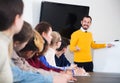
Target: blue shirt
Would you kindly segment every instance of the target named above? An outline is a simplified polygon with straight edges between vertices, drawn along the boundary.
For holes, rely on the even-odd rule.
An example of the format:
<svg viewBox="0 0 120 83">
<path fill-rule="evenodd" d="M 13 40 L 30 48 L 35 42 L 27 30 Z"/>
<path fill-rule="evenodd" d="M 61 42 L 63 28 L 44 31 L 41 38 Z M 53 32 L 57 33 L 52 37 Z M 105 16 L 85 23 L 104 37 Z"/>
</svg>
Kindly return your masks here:
<svg viewBox="0 0 120 83">
<path fill-rule="evenodd" d="M 53 66 L 48 63 L 44 55 L 43 55 L 39 57 L 39 60 L 45 65 L 49 68 L 57 68 Z"/>
<path fill-rule="evenodd" d="M 49 74 L 45 75 L 47 74 L 44 75 L 36 72 L 37 73 L 30 71 L 24 71 L 22 70 L 18 67 L 14 65 L 12 65 L 11 68 L 12 68 L 13 78 L 13 82 L 18 83 L 53 83 L 53 79 L 52 75 L 47 75 Z"/>
<path fill-rule="evenodd" d="M 67 68 L 66 66 L 62 67 L 57 67 L 56 65 L 56 67 L 49 64 L 46 59 L 44 55 L 43 55 L 39 57 L 39 60 L 45 65 L 50 68 L 54 68 L 64 70 L 68 69 Z"/>
</svg>

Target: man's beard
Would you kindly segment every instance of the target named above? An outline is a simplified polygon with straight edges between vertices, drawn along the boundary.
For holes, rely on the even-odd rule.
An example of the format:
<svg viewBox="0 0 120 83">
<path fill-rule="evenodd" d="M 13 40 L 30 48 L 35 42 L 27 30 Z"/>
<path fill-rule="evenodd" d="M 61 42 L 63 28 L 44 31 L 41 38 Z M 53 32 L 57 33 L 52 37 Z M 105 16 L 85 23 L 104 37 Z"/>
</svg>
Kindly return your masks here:
<svg viewBox="0 0 120 83">
<path fill-rule="evenodd" d="M 85 30 L 87 30 L 89 26 L 87 25 L 84 25 L 83 28 Z M 84 28 L 84 26 L 88 27 L 86 28 Z"/>
<path fill-rule="evenodd" d="M 84 28 L 82 29 L 87 30 L 89 28 Z"/>
</svg>

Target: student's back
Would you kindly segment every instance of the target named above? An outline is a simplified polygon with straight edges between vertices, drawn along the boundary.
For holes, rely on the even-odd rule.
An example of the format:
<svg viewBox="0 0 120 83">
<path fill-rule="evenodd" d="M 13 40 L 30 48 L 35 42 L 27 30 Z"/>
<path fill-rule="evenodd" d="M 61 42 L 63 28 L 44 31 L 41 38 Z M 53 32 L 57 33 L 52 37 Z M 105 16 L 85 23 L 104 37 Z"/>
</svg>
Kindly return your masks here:
<svg viewBox="0 0 120 83">
<path fill-rule="evenodd" d="M 0 32 L 0 83 L 3 83 L 4 82 L 5 83 L 9 82 L 12 83 L 12 72 L 11 73 L 10 62 L 9 61 L 10 61 L 9 55 L 8 55 L 9 54 L 7 49 L 8 49 L 8 46 L 10 42 L 9 38 L 7 38 L 7 36 L 4 35 Z M 7 79 L 6 78 L 7 78 Z M 6 79 L 6 80 L 5 79 Z"/>
</svg>

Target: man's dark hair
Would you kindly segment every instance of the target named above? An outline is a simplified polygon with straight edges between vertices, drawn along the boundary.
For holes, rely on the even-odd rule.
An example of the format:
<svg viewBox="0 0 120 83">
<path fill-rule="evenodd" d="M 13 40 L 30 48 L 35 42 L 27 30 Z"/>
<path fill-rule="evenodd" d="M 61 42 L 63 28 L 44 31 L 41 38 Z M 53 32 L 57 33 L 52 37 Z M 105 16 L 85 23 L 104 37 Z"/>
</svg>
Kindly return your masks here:
<svg viewBox="0 0 120 83">
<path fill-rule="evenodd" d="M 83 16 L 82 21 L 86 16 L 86 18 L 90 18 L 91 20 L 92 22 L 92 20 L 91 16 L 87 15 L 85 16 Z"/>
<path fill-rule="evenodd" d="M 69 39 L 68 39 L 64 37 L 62 37 L 61 45 L 60 48 L 57 49 L 57 51 L 61 51 L 63 48 L 67 48 L 67 47 L 70 43 Z"/>
<path fill-rule="evenodd" d="M 10 27 L 13 23 L 17 14 L 21 16 L 23 12 L 23 5 L 24 7 L 22 0 L 0 0 L 0 31 L 3 31 L 9 29 L 7 28 L 11 28 Z"/>
</svg>

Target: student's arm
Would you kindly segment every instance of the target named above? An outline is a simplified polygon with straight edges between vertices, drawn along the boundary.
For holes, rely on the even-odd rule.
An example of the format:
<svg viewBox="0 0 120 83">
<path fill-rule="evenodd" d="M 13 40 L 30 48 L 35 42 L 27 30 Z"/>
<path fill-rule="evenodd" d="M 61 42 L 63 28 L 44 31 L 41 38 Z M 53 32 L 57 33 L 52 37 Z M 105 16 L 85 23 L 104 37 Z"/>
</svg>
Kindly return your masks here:
<svg viewBox="0 0 120 83">
<path fill-rule="evenodd" d="M 56 68 L 54 67 L 48 63 L 44 55 L 42 56 L 40 56 L 39 59 L 41 62 L 49 68 Z"/>
</svg>

